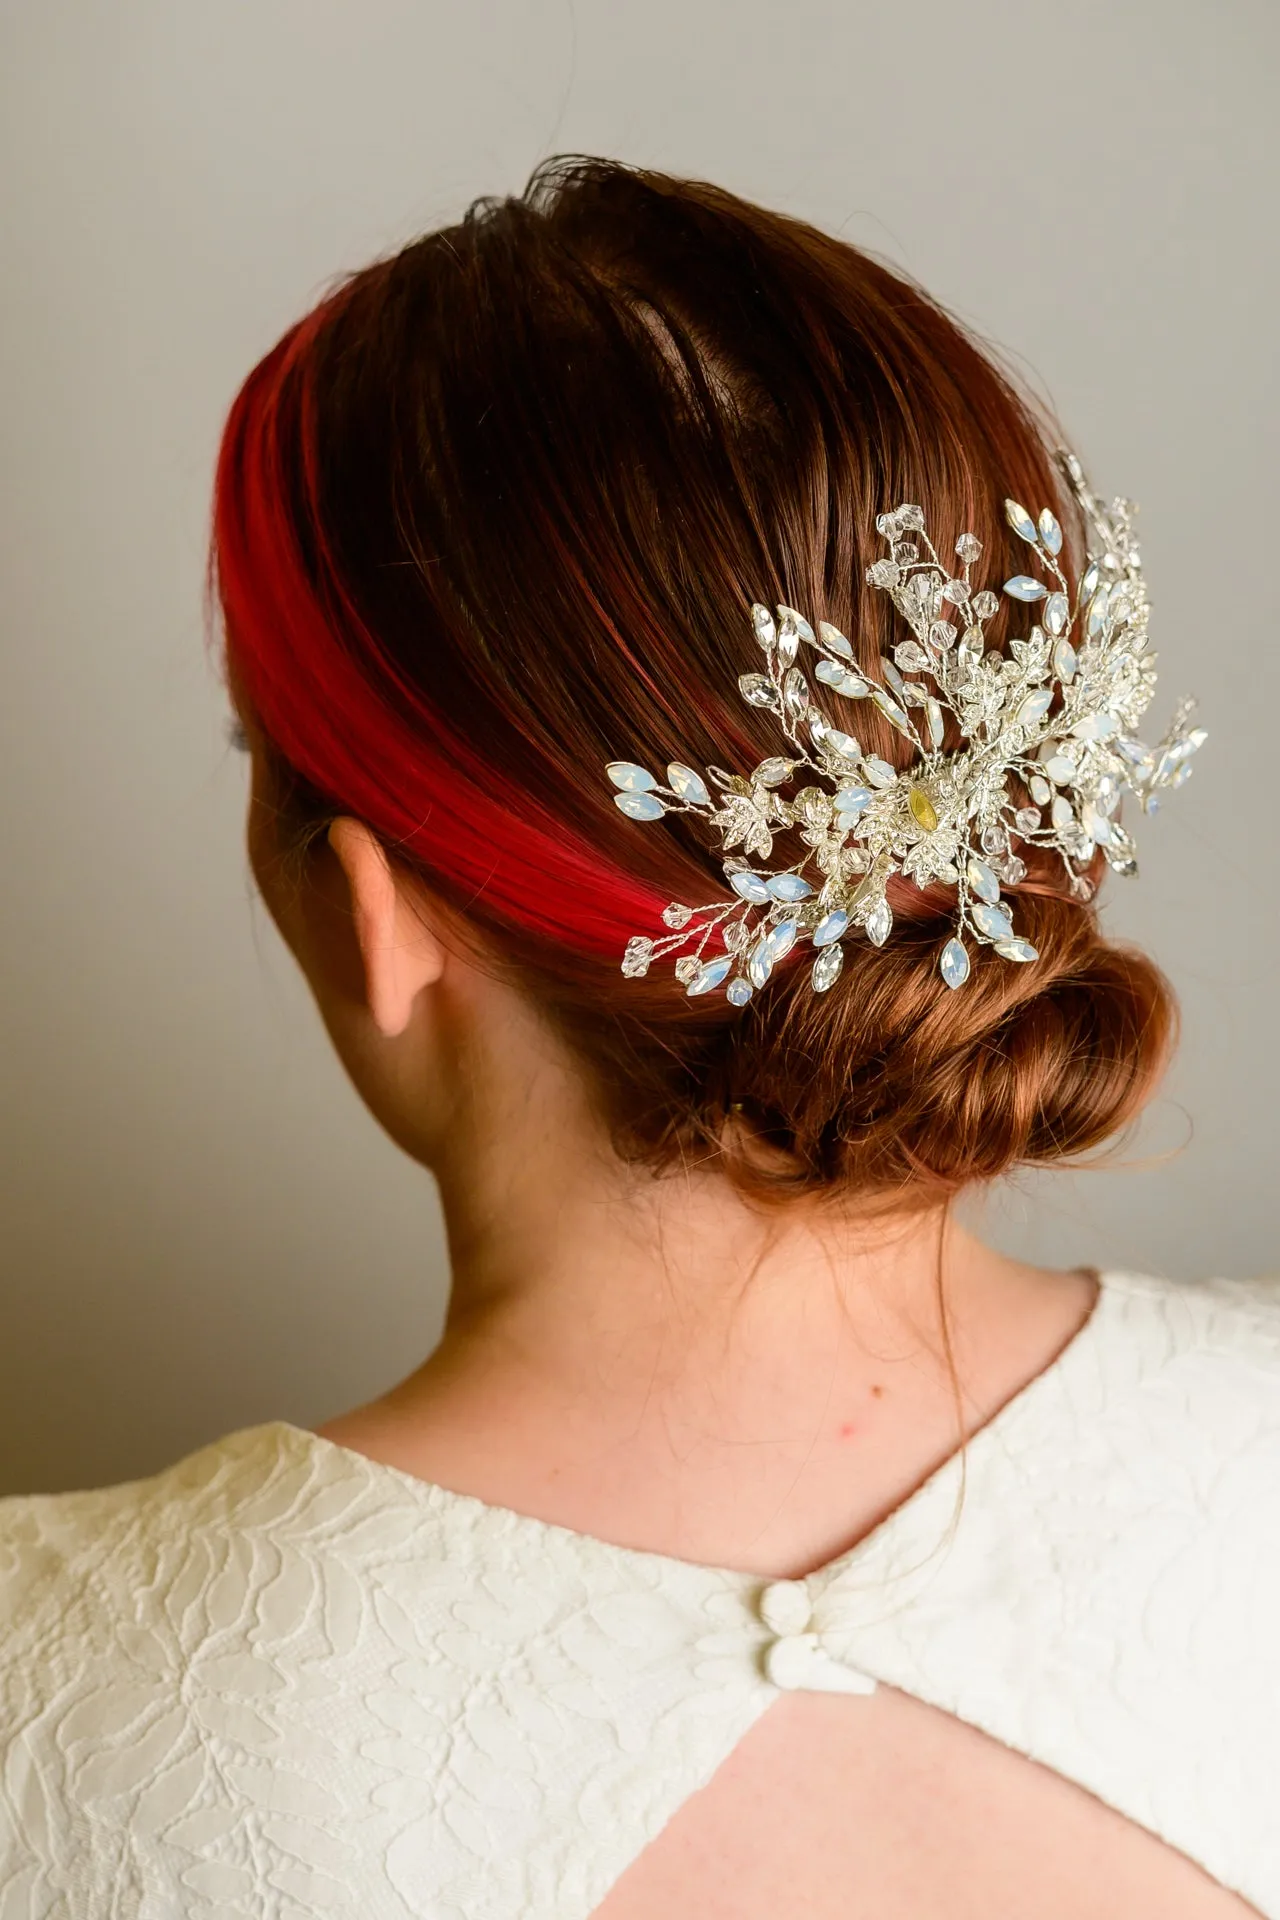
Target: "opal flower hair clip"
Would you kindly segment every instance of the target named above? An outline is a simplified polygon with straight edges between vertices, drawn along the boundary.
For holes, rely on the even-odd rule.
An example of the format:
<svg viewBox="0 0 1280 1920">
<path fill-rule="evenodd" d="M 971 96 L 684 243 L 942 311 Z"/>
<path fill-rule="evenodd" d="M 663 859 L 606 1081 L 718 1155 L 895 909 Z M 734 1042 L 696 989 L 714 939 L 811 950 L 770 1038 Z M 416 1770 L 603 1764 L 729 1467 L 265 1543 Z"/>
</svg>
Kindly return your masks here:
<svg viewBox="0 0 1280 1920">
<path fill-rule="evenodd" d="M 798 941 L 813 947 L 812 988 L 826 992 L 842 972 L 845 940 L 859 933 L 881 948 L 894 928 L 887 888 L 893 877 L 956 889 L 954 930 L 939 952 L 941 979 L 954 990 L 970 979 L 973 947 L 988 946 L 1009 962 L 1034 962 L 1037 950 L 1017 932 L 1001 886 L 1015 887 L 1027 871 L 1016 844 L 1053 848 L 1064 862 L 1070 894 L 1084 902 L 1093 894 L 1087 871 L 1098 847 L 1118 873 L 1136 873 L 1135 844 L 1117 814 L 1126 791 L 1150 814 L 1164 789 L 1184 783 L 1205 730 L 1189 725 L 1195 702 L 1185 698 L 1157 746 L 1146 745 L 1134 731 L 1154 695 L 1155 655 L 1148 649 L 1148 602 L 1129 501 L 1092 496 L 1077 458 L 1063 449 L 1058 456 L 1093 534 L 1074 595 L 1060 564 L 1063 530 L 1048 507 L 1035 518 L 1011 499 L 1005 516 L 1047 578 L 1021 573 L 1004 582 L 1003 595 L 1037 612 L 1038 620 L 1004 652 L 986 649 L 985 628 L 1000 607 L 998 594 L 970 583 L 982 546 L 970 532 L 955 540 L 958 569 L 942 564 L 917 505 L 904 504 L 876 519 L 890 551 L 867 569 L 867 582 L 888 594 L 910 631 L 872 679 L 839 629 L 787 607 L 752 606 L 751 625 L 763 661 L 738 679 L 743 700 L 774 715 L 787 746 L 744 775 L 671 763 L 664 784 L 640 764 L 614 760 L 605 768 L 621 812 L 640 822 L 677 812 L 698 814 L 721 840 L 728 897 L 698 907 L 671 902 L 661 915 L 670 937 L 633 936 L 626 945 L 621 972 L 636 978 L 670 950 L 686 948 L 673 969 L 690 997 L 723 987 L 733 1005 L 744 1006 Z M 853 727 L 857 702 L 867 703 L 917 750 L 902 770 L 873 754 L 820 702 L 800 661 L 802 646 L 813 655 L 812 679 L 851 708 L 839 713 Z M 793 831 L 804 851 L 785 865 L 769 866 L 776 838 Z M 945 713 L 952 716 L 964 743 L 958 751 L 943 752 Z"/>
</svg>

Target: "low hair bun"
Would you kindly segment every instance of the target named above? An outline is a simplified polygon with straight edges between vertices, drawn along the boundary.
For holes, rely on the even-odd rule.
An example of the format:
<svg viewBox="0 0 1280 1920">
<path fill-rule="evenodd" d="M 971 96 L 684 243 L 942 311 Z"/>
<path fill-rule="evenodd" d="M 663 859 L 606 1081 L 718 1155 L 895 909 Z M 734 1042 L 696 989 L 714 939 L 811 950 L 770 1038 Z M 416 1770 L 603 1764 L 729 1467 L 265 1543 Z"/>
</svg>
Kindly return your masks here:
<svg viewBox="0 0 1280 1920">
<path fill-rule="evenodd" d="M 813 994 L 802 966 L 722 1033 L 706 1076 L 707 1104 L 695 1123 L 710 1134 L 735 1107 L 750 1120 L 753 1137 L 769 1150 L 763 1160 L 748 1139 L 739 1150 L 739 1178 L 778 1194 L 841 1188 L 926 1205 L 1019 1168 L 1057 1163 L 1097 1148 L 1135 1119 L 1164 1069 L 1176 1034 L 1176 1004 L 1160 969 L 1141 951 L 1105 940 L 1092 909 L 1057 896 L 1033 895 L 1019 899 L 1019 925 L 1041 954 L 1033 964 L 1011 964 L 986 951 L 975 956 L 973 975 L 962 991 L 947 990 L 938 977 L 936 926 L 904 927 L 884 949 L 851 944 L 837 992 Z"/>
</svg>

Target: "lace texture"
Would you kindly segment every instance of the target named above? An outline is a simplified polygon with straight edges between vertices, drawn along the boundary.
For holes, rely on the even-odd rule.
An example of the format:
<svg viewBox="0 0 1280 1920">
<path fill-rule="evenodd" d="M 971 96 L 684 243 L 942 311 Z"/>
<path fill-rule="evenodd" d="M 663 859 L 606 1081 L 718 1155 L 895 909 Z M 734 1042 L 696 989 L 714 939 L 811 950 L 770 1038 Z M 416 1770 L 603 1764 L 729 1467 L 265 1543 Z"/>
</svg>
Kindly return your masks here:
<svg viewBox="0 0 1280 1920">
<path fill-rule="evenodd" d="M 969 1442 L 964 1507 L 952 1531 L 960 1462 L 950 1460 L 870 1535 L 807 1580 L 774 1582 L 617 1546 L 426 1484 L 278 1420 L 227 1435 L 150 1478 L 96 1491 L 0 1500 L 0 1920 L 582 1920 L 785 1687 L 902 1688 L 1078 1782 L 1280 1920 L 1280 1281 L 1180 1283 L 1112 1272 L 1082 1333 Z"/>
</svg>

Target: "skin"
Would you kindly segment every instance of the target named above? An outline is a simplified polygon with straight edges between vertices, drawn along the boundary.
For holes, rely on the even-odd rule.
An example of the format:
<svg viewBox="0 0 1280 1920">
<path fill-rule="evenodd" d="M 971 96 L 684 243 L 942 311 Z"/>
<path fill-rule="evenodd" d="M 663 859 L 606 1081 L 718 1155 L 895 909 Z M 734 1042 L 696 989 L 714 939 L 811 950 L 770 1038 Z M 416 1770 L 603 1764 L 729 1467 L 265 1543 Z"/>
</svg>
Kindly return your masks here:
<svg viewBox="0 0 1280 1920">
<path fill-rule="evenodd" d="M 620 1164 L 596 1122 L 581 1074 L 530 1004 L 462 953 L 444 907 L 389 861 L 369 828 L 345 815 L 311 848 L 303 886 L 280 859 L 277 803 L 251 719 L 242 716 L 254 761 L 246 840 L 260 894 L 307 980 L 334 1048 L 374 1120 L 438 1181 L 448 1240 L 452 1291 L 442 1342 L 397 1384 L 315 1429 L 328 1440 L 436 1483 L 619 1544 L 774 1577 L 801 1577 L 853 1545 L 954 1451 L 963 1425 L 971 1433 L 1060 1353 L 1087 1320 L 1098 1290 L 1091 1272 L 1039 1269 L 1005 1257 L 942 1213 L 867 1224 L 805 1206 L 767 1220 L 734 1195 L 712 1159 L 658 1180 Z M 605 1920 L 776 1920 L 784 1914 L 911 1920 L 1001 1914 L 1036 1920 L 1148 1914 L 1196 1920 L 1253 1912 L 1186 1860 L 1079 1789 L 936 1710 L 885 1687 L 867 1700 L 791 1693 L 772 1706 L 726 1764 L 631 1867 L 598 1910 Z M 939 1255 L 961 1408 L 948 1372 L 937 1285 Z"/>
</svg>

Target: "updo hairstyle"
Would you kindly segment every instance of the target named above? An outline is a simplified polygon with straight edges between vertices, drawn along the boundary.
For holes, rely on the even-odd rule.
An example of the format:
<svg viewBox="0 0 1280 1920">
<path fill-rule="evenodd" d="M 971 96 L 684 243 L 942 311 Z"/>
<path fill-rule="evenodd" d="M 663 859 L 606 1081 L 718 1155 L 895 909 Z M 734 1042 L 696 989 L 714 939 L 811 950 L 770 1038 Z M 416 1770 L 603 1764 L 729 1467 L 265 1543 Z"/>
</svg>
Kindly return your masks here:
<svg viewBox="0 0 1280 1920">
<path fill-rule="evenodd" d="M 1041 958 L 1019 966 L 980 949 L 965 988 L 948 990 L 936 965 L 954 910 L 954 889 L 893 884 L 894 929 L 884 949 L 852 935 L 836 987 L 816 995 L 798 950 L 743 1011 L 718 994 L 686 998 L 666 961 L 635 981 L 618 971 L 627 936 L 662 932 L 661 908 L 723 894 L 722 851 L 686 816 L 639 828 L 618 813 L 603 768 L 610 759 L 746 768 L 778 748 L 774 720 L 741 702 L 736 680 L 753 666 L 749 604 L 785 602 L 846 632 L 867 668 L 900 637 L 888 599 L 865 585 L 881 509 L 919 502 L 942 552 L 966 529 L 982 540 L 984 584 L 1023 570 L 1024 557 L 1000 510 L 1005 496 L 1053 509 L 1067 530 L 1068 576 L 1082 564 L 1080 515 L 1050 456 L 1053 426 L 925 291 L 855 247 L 713 187 L 593 159 L 548 162 L 519 197 L 493 199 L 338 284 L 253 370 L 231 409 L 218 467 L 212 564 L 231 668 L 266 740 L 297 860 L 336 813 L 356 814 L 458 919 L 476 957 L 524 991 L 575 1055 L 620 1153 L 659 1169 L 716 1153 L 741 1190 L 763 1198 L 842 1193 L 929 1206 L 1017 1167 L 1060 1162 L 1100 1145 L 1135 1116 L 1158 1078 L 1174 1037 L 1173 997 L 1150 959 L 1102 937 L 1094 905 L 1070 897 L 1060 859 L 1026 844 L 1016 921 Z M 864 702 L 857 731 L 867 751 L 904 766 L 912 749 Z M 1019 612 L 1003 600 L 991 644 L 1017 637 Z"/>
</svg>

